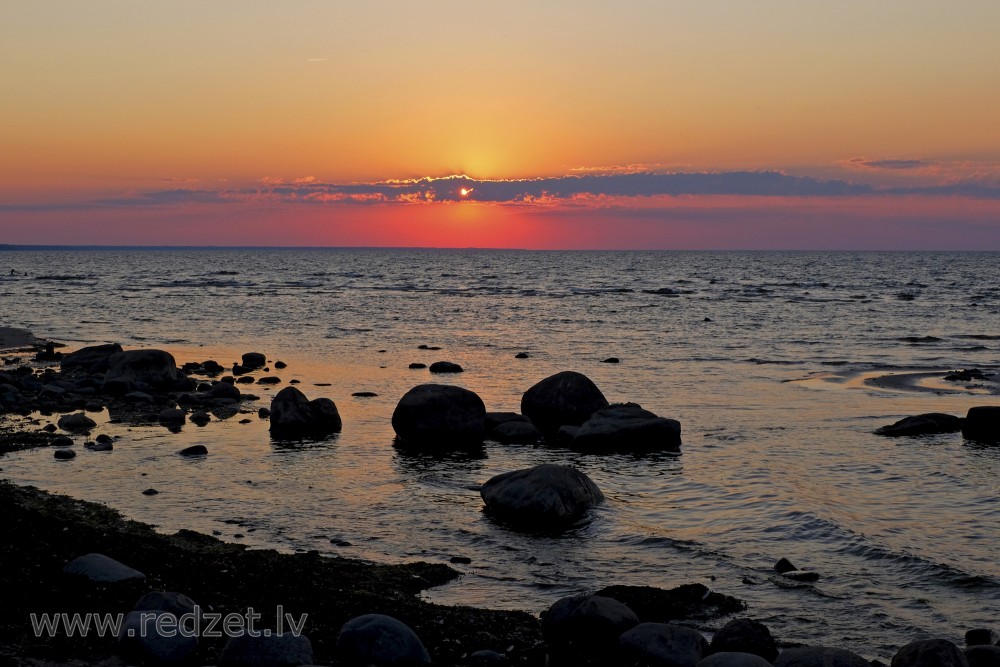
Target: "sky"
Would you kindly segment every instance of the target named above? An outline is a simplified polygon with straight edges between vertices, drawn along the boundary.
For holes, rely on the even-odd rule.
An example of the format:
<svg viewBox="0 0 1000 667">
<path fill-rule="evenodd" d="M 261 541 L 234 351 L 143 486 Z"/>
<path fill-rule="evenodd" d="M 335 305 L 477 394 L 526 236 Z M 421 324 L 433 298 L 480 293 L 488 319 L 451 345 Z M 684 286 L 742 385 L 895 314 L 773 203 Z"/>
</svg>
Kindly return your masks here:
<svg viewBox="0 0 1000 667">
<path fill-rule="evenodd" d="M 994 0 L 680 1 L 396 2 L 264 1 L 0 0 L 0 244 L 343 246 L 695 249 L 1000 249 L 1000 3 Z"/>
</svg>

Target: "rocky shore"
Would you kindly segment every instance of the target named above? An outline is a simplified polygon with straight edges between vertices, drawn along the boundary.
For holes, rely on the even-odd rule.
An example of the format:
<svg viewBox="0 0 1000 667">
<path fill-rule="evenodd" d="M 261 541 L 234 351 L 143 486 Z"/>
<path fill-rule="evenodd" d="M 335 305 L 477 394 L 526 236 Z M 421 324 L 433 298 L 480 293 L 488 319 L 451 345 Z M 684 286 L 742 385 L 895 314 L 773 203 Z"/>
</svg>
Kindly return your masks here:
<svg viewBox="0 0 1000 667">
<path fill-rule="evenodd" d="M 695 583 L 671 589 L 619 586 L 559 600 L 540 618 L 527 613 L 440 606 L 419 600 L 419 592 L 461 576 L 444 564 L 414 563 L 390 566 L 308 552 L 292 554 L 248 548 L 187 530 L 165 536 L 106 507 L 0 481 L 0 506 L 7 520 L 2 535 L 0 578 L 4 591 L 17 591 L 0 610 L 0 664 L 219 664 L 223 666 L 326 664 L 547 665 L 647 665 L 725 667 L 866 666 L 866 659 L 835 647 L 784 646 L 760 623 L 738 616 L 745 605 Z M 55 445 L 54 457 L 74 455 L 59 432 L 86 436 L 93 423 L 85 413 L 108 410 L 113 421 L 175 428 L 189 421 L 198 425 L 252 411 L 269 420 L 272 438 L 324 437 L 341 430 L 341 419 L 332 400 L 307 397 L 291 385 L 277 394 L 268 408 L 250 408 L 257 397 L 240 391 L 238 385 L 279 383 L 281 378 L 253 374 L 270 372 L 264 354 L 248 353 L 230 369 L 210 360 L 178 368 L 169 352 L 97 346 L 65 353 L 21 330 L 2 330 L 0 349 L 14 347 L 31 357 L 6 356 L 0 376 L 0 454 L 22 448 Z M 391 421 L 401 448 L 477 447 L 485 437 L 501 442 L 543 442 L 585 453 L 620 451 L 680 453 L 680 424 L 629 403 L 611 405 L 588 377 L 567 370 L 542 380 L 525 392 L 520 413 L 489 413 L 474 392 L 448 385 L 420 384 L 401 398 Z M 571 524 L 605 498 L 596 484 L 571 467 L 549 465 L 501 474 L 483 484 L 482 496 L 488 513 L 512 530 L 558 529 Z M 180 615 L 196 608 L 201 613 L 247 618 L 253 609 L 262 615 L 257 629 L 274 628 L 277 609 L 305 621 L 302 638 L 165 637 L 155 633 L 151 642 L 133 640 L 120 633 L 38 633 L 31 619 L 42 614 L 123 614 L 142 611 Z M 891 666 L 1000 666 L 999 638 L 989 628 L 970 631 L 964 650 L 945 640 L 922 640 L 900 648 Z M 969 414 L 962 428 L 995 437 L 996 408 Z M 795 582 L 815 582 L 819 573 L 799 570 L 783 559 L 774 566 L 779 575 Z M 940 415 L 920 415 L 917 431 L 939 427 Z M 909 436 L 915 421 L 891 425 Z M 113 446 L 97 438 L 87 447 Z M 144 623 L 129 615 L 124 626 Z"/>
</svg>

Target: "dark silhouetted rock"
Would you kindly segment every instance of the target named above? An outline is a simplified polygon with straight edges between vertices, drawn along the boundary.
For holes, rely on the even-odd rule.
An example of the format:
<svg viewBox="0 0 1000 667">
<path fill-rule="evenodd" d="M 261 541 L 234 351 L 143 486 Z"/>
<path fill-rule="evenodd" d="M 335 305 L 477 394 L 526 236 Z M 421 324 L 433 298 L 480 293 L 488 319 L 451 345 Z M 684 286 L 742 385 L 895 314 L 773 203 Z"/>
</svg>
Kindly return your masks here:
<svg viewBox="0 0 1000 667">
<path fill-rule="evenodd" d="M 603 363 L 612 364 L 616 364 L 620 363 L 620 359 L 616 357 L 610 357 L 605 359 L 604 359 L 600 362 Z"/>
<path fill-rule="evenodd" d="M 53 458 L 60 460 L 68 460 L 76 458 L 76 452 L 71 449 L 56 449 L 53 453 Z"/>
<path fill-rule="evenodd" d="M 500 474 L 487 481 L 482 487 L 480 493 L 490 514 L 517 526 L 531 528 L 559 528 L 572 523 L 590 508 L 603 501 L 604 497 L 597 485 L 584 474 L 572 467 L 552 464 L 544 464 L 534 467 Z"/>
<path fill-rule="evenodd" d="M 96 422 L 92 419 L 83 413 L 74 413 L 61 416 L 57 421 L 58 427 L 64 430 L 73 432 L 80 431 L 88 431 L 96 426 Z"/>
<path fill-rule="evenodd" d="M 977 380 L 985 380 L 992 376 L 985 373 L 980 369 L 975 368 L 970 369 L 963 369 L 949 373 L 944 376 L 944 380 L 955 382 L 969 382 Z"/>
<path fill-rule="evenodd" d="M 113 438 L 106 434 L 98 434 L 95 439 L 97 443 L 113 443 Z"/>
<path fill-rule="evenodd" d="M 624 604 L 634 611 L 641 622 L 668 622 L 684 619 L 707 619 L 734 614 L 745 609 L 745 603 L 733 597 L 713 592 L 701 583 L 683 585 L 668 589 L 645 586 L 612 585 L 597 591 L 596 595 L 613 598 Z"/>
<path fill-rule="evenodd" d="M 76 369 L 80 369 L 89 374 L 97 374 L 106 372 L 109 367 L 109 361 L 112 356 L 123 351 L 122 347 L 118 344 L 107 344 L 105 345 L 88 346 L 71 353 L 65 354 L 61 360 L 60 366 L 63 371 L 68 371 Z"/>
<path fill-rule="evenodd" d="M 969 667 L 964 654 L 959 648 L 949 641 L 941 639 L 931 639 L 911 642 L 898 650 L 891 662 L 891 667 Z"/>
<path fill-rule="evenodd" d="M 352 395 L 354 397 L 364 398 L 377 397 L 378 395 L 377 393 L 369 391 L 360 391 L 358 392 L 353 392 Z"/>
<path fill-rule="evenodd" d="M 431 664 L 431 658 L 417 635 L 407 625 L 392 617 L 380 614 L 367 614 L 350 619 L 342 627 L 336 641 L 338 658 L 349 665 L 405 666 Z"/>
<path fill-rule="evenodd" d="M 484 436 L 485 407 L 481 398 L 470 390 L 455 386 L 434 384 L 422 384 L 411 389 L 400 399 L 392 416 L 392 425 L 400 440 L 419 445 L 456 445 L 481 443 Z"/>
<path fill-rule="evenodd" d="M 280 360 L 279 360 L 275 362 L 274 367 L 276 369 L 283 369 L 287 367 L 286 363 Z"/>
<path fill-rule="evenodd" d="M 729 622 L 715 634 L 710 645 L 710 653 L 732 652 L 749 653 L 760 656 L 770 662 L 774 661 L 778 654 L 777 646 L 767 627 L 763 624 L 751 619 L 739 618 Z"/>
<path fill-rule="evenodd" d="M 254 352 L 243 353 L 241 357 L 242 365 L 249 369 L 256 369 L 265 366 L 266 362 L 265 354 Z"/>
<path fill-rule="evenodd" d="M 256 380 L 251 376 L 246 375 L 235 378 L 235 382 L 238 384 L 253 384 Z"/>
<path fill-rule="evenodd" d="M 198 444 L 187 447 L 177 452 L 182 456 L 188 457 L 195 456 L 203 456 L 209 454 L 206 446 Z"/>
<path fill-rule="evenodd" d="M 150 496 L 158 495 L 159 493 L 158 489 L 152 488 L 147 488 L 141 492 L 143 495 Z"/>
<path fill-rule="evenodd" d="M 971 630 L 965 633 L 966 646 L 987 645 L 996 645 L 1000 644 L 1000 634 L 993 630 L 988 628 L 980 628 Z"/>
<path fill-rule="evenodd" d="M 238 363 L 234 363 L 231 369 L 232 374 L 235 376 L 240 376 L 252 372 L 253 369 L 242 365 Z"/>
<path fill-rule="evenodd" d="M 531 423 L 528 418 L 518 413 L 510 412 L 486 412 L 484 423 L 485 430 L 490 431 L 504 423 L 513 421 Z"/>
<path fill-rule="evenodd" d="M 85 447 L 91 451 L 96 452 L 104 452 L 113 450 L 113 442 L 103 442 L 99 441 L 97 442 L 89 443 L 85 443 Z"/>
<path fill-rule="evenodd" d="M 427 368 L 427 365 L 423 363 L 418 362 L 414 362 L 409 364 L 408 368 L 411 369 L 422 369 Z"/>
<path fill-rule="evenodd" d="M 698 663 L 697 667 L 771 667 L 771 663 L 760 656 L 748 653 L 734 652 L 720 652 L 708 656 L 704 658 Z"/>
<path fill-rule="evenodd" d="M 525 352 L 520 352 L 515 355 L 516 360 L 517 359 L 524 359 L 531 358 L 529 354 Z"/>
<path fill-rule="evenodd" d="M 274 376 L 266 376 L 258 379 L 256 383 L 263 385 L 275 385 L 281 383 L 281 378 Z"/>
<path fill-rule="evenodd" d="M 173 356 L 165 351 L 153 349 L 121 351 L 109 357 L 109 367 L 104 380 L 104 387 L 113 382 L 125 382 L 132 386 L 140 383 L 159 390 L 168 390 L 176 388 L 183 376 L 178 370 Z"/>
<path fill-rule="evenodd" d="M 543 435 L 533 424 L 528 421 L 510 421 L 500 424 L 490 431 L 490 437 L 500 442 L 505 443 L 534 444 L 543 439 Z"/>
<path fill-rule="evenodd" d="M 254 637 L 246 634 L 229 638 L 219 657 L 218 667 L 294 667 L 313 664 L 313 652 L 311 643 L 306 635 L 293 635 L 286 631 L 281 635 L 262 636 Z"/>
<path fill-rule="evenodd" d="M 172 427 L 178 427 L 186 423 L 187 416 L 184 410 L 173 408 L 162 410 L 158 415 L 158 420 L 161 425 Z"/>
<path fill-rule="evenodd" d="M 614 452 L 623 451 L 634 452 L 679 451 L 681 443 L 681 427 L 679 421 L 660 417 L 636 404 L 619 404 L 596 411 L 583 423 L 570 443 L 570 447 L 577 451 L 594 452 Z"/>
<path fill-rule="evenodd" d="M 439 361 L 431 364 L 428 370 L 432 373 L 458 373 L 463 372 L 463 368 L 459 364 L 446 361 Z"/>
<path fill-rule="evenodd" d="M 639 624 L 639 619 L 631 609 L 616 600 L 594 595 L 577 595 L 558 600 L 542 615 L 541 626 L 544 637 L 553 649 L 562 652 L 584 653 L 590 651 L 604 652 L 610 649 L 618 649 L 620 635 Z"/>
<path fill-rule="evenodd" d="M 780 558 L 773 567 L 774 570 L 781 574 L 799 569 L 791 563 L 788 559 L 784 558 Z"/>
<path fill-rule="evenodd" d="M 107 556 L 97 553 L 90 553 L 73 560 L 63 568 L 63 572 L 68 575 L 81 577 L 95 583 L 114 583 L 136 579 L 146 579 L 144 574 Z"/>
<path fill-rule="evenodd" d="M 287 437 L 320 436 L 342 431 L 342 422 L 335 404 L 329 398 L 318 398 L 311 401 L 297 388 L 289 386 L 281 390 L 271 402 L 270 429 L 272 436 L 282 438 Z"/>
<path fill-rule="evenodd" d="M 177 592 L 159 591 L 155 591 L 144 594 L 133 606 L 133 611 L 163 611 L 172 613 L 179 618 L 181 615 L 195 613 L 197 605 L 192 599 L 185 595 Z"/>
<path fill-rule="evenodd" d="M 573 371 L 563 371 L 540 381 L 525 392 L 521 401 L 521 413 L 525 415 L 546 435 L 553 434 L 563 425 L 581 426 L 594 412 L 608 406 L 608 402 L 596 385 L 584 375 Z"/>
<path fill-rule="evenodd" d="M 1000 667 L 1000 646 L 994 645 L 975 645 L 965 649 L 964 653 L 969 667 Z"/>
<path fill-rule="evenodd" d="M 963 436 L 967 439 L 988 442 L 1000 442 L 1000 406 L 977 406 L 969 409 L 962 425 Z"/>
<path fill-rule="evenodd" d="M 266 419 L 270 417 L 271 412 L 269 408 L 262 407 L 258 409 L 258 417 L 262 419 Z"/>
<path fill-rule="evenodd" d="M 178 614 L 163 610 L 130 611 L 126 616 L 118 636 L 119 651 L 125 658 L 142 664 L 161 665 L 186 664 L 198 649 L 198 639 L 193 634 L 194 623 L 185 624 L 185 632 L 179 632 Z"/>
<path fill-rule="evenodd" d="M 190 421 L 198 426 L 204 426 L 211 421 L 209 414 L 201 410 L 193 411 L 189 417 Z"/>
<path fill-rule="evenodd" d="M 635 660 L 640 664 L 652 667 L 695 667 L 707 651 L 708 643 L 698 631 L 683 626 L 660 623 L 641 623 L 621 634 L 619 639 L 623 654 Z"/>
<path fill-rule="evenodd" d="M 942 413 L 928 413 L 904 418 L 892 424 L 878 428 L 873 432 L 878 435 L 893 437 L 956 432 L 962 429 L 962 421 L 959 417 Z"/>
<path fill-rule="evenodd" d="M 462 556 L 454 556 L 449 559 L 449 563 L 458 564 L 472 564 L 472 559 L 468 557 Z"/>
<path fill-rule="evenodd" d="M 820 574 L 814 571 L 796 570 L 792 570 L 781 573 L 782 576 L 791 580 L 806 583 L 811 583 L 819 580 Z"/>
<path fill-rule="evenodd" d="M 488 667 L 491 665 L 503 665 L 508 663 L 506 655 L 490 650 L 487 649 L 471 652 L 468 657 L 468 663 L 469 667 Z"/>
<path fill-rule="evenodd" d="M 779 656 L 773 661 L 774 667 L 871 667 L 870 663 L 859 655 L 843 649 L 819 647 L 806 647 L 804 648 L 792 648 L 783 650 Z"/>
</svg>

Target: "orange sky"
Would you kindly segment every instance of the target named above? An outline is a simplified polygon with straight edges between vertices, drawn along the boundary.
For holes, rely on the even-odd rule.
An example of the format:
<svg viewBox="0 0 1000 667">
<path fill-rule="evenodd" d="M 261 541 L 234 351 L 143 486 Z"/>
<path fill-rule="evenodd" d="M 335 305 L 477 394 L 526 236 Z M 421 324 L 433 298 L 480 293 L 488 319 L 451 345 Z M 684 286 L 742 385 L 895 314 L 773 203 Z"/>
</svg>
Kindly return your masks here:
<svg viewBox="0 0 1000 667">
<path fill-rule="evenodd" d="M 652 191 L 649 199 L 596 208 L 596 203 L 615 192 L 591 191 L 574 202 L 480 201 L 428 204 L 329 205 L 306 212 L 284 193 L 249 201 L 245 192 L 299 180 L 335 186 L 464 173 L 485 181 L 635 171 L 674 173 L 764 171 L 865 185 L 876 189 L 861 206 L 840 206 L 841 215 L 906 223 L 909 213 L 934 214 L 937 226 L 953 223 L 952 244 L 980 248 L 985 236 L 1000 250 L 992 225 L 1000 225 L 1000 4 L 991 1 L 779 2 L 514 2 L 492 7 L 485 3 L 173 2 L 166 5 L 120 1 L 74 2 L 41 1 L 4 8 L 0 22 L 0 86 L 0 243 L 49 243 L 80 237 L 107 244 L 126 236 L 130 243 L 241 244 L 239 220 L 311 220 L 294 244 L 341 245 L 456 245 L 578 247 L 580 225 L 567 233 L 545 220 L 586 220 L 588 247 L 617 247 L 624 236 L 639 247 L 674 247 L 680 242 L 676 201 Z M 763 205 L 803 244 L 848 246 L 852 237 L 808 222 L 826 216 L 832 202 L 796 194 L 796 221 L 777 198 L 761 204 L 754 190 L 738 198 L 762 233 L 731 237 L 769 247 L 790 236 L 760 222 Z M 721 244 L 717 229 L 690 223 L 684 243 Z M 733 218 L 733 204 L 705 195 L 696 204 L 720 220 Z M 213 194 L 221 202 L 157 194 L 179 190 Z M 453 231 L 443 221 L 466 219 Z"/>
</svg>

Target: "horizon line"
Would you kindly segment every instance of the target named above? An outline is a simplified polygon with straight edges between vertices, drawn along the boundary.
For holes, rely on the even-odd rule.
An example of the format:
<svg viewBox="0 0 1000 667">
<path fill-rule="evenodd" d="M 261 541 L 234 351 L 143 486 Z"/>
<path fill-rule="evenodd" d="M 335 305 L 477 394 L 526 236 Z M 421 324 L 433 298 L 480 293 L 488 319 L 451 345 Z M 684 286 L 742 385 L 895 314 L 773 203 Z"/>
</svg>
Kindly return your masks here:
<svg viewBox="0 0 1000 667">
<path fill-rule="evenodd" d="M 525 252 L 782 252 L 851 253 L 998 253 L 1000 249 L 941 248 L 935 249 L 875 248 L 852 249 L 848 248 L 818 248 L 812 247 L 790 248 L 757 247 L 735 248 L 539 248 L 472 246 L 459 247 L 439 246 L 265 246 L 221 245 L 118 245 L 96 244 L 79 245 L 75 244 L 0 244 L 0 251 L 35 251 L 39 250 L 62 251 L 85 250 L 396 250 L 419 251 L 502 251 Z"/>
</svg>

